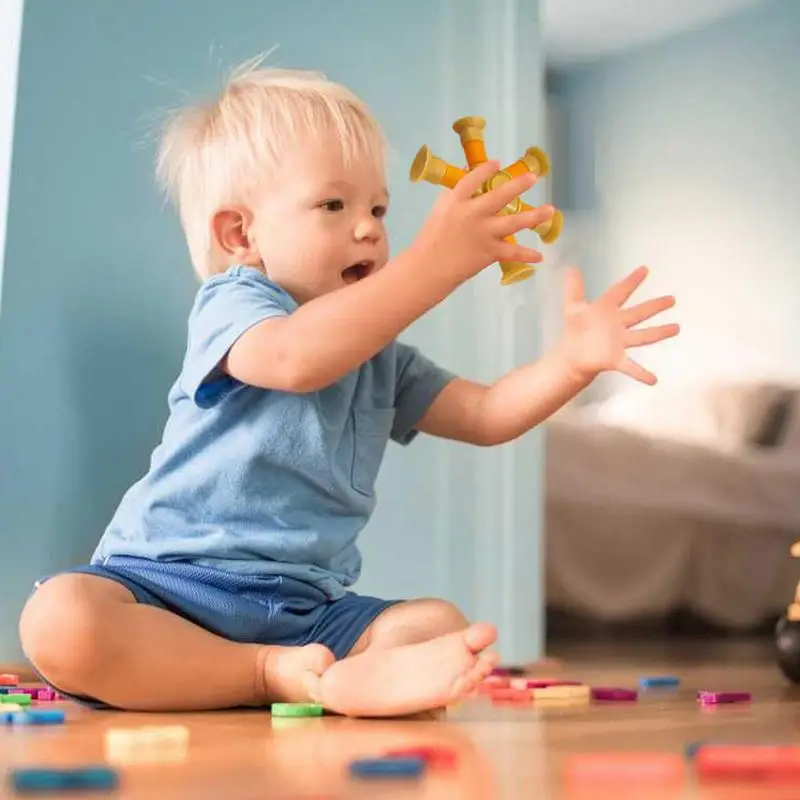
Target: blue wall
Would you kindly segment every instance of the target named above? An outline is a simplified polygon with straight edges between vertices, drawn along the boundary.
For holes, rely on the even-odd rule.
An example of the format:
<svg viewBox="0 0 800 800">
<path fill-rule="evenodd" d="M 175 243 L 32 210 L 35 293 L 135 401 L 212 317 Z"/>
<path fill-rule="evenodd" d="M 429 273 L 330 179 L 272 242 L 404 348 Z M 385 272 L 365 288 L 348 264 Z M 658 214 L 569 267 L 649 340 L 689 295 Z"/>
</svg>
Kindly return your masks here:
<svg viewBox="0 0 800 800">
<path fill-rule="evenodd" d="M 105 0 L 26 0 L 0 326 L 0 520 L 5 564 L 0 607 L 0 660 L 17 656 L 16 619 L 33 581 L 44 573 L 87 559 L 122 493 L 143 471 L 166 418 L 166 393 L 181 362 L 187 312 L 196 286 L 180 230 L 171 210 L 165 210 L 152 180 L 154 112 L 182 101 L 180 92 L 213 90 L 223 70 L 279 43 L 270 64 L 320 69 L 353 87 L 370 103 L 386 128 L 396 154 L 389 173 L 393 202 L 389 225 L 394 251 L 407 245 L 436 197 L 435 188 L 408 183 L 408 162 L 422 142 L 449 158 L 458 156 L 458 138 L 448 129 L 455 117 L 499 108 L 505 79 L 517 69 L 484 33 L 501 19 L 525 51 L 526 74 L 511 102 L 532 97 L 518 120 L 526 128 L 520 140 L 506 131 L 504 159 L 538 140 L 530 126 L 539 124 L 542 76 L 536 49 L 537 0 L 497 4 L 474 0 L 392 3 L 255 0 L 139 0 L 135 3 L 110 3 Z M 471 518 L 460 528 L 435 508 L 450 477 L 447 467 L 455 457 L 447 444 L 427 440 L 415 445 L 415 454 L 392 452 L 380 489 L 383 508 L 364 546 L 369 559 L 362 588 L 394 596 L 439 593 L 442 586 L 460 600 L 474 598 L 475 552 Z M 481 341 L 477 295 L 470 291 L 415 326 L 412 338 L 437 356 L 452 355 L 456 367 L 475 368 L 472 341 Z M 528 563 L 535 563 L 539 540 L 538 503 L 530 489 L 539 480 L 540 452 L 534 439 L 525 453 L 530 470 L 517 471 L 531 515 L 523 534 Z M 527 572 L 524 592 L 532 601 L 515 618 L 516 631 L 531 631 L 528 641 L 517 644 L 534 657 L 541 637 L 538 577 Z M 494 51 L 502 80 L 478 82 L 469 70 L 452 68 L 463 48 L 476 52 Z M 524 5 L 526 30 L 517 30 L 509 11 Z"/>
<path fill-rule="evenodd" d="M 655 271 L 649 291 L 677 293 L 683 333 L 679 339 L 642 357 L 668 381 L 705 380 L 722 376 L 800 378 L 800 316 L 797 312 L 800 286 L 796 241 L 797 220 L 800 210 L 798 138 L 800 131 L 800 4 L 795 0 L 774 0 L 735 17 L 590 66 L 554 76 L 550 86 L 551 100 L 565 111 L 568 132 L 564 158 L 556 166 L 569 174 L 559 197 L 571 208 L 573 244 L 595 293 L 639 263 L 649 263 Z"/>
</svg>

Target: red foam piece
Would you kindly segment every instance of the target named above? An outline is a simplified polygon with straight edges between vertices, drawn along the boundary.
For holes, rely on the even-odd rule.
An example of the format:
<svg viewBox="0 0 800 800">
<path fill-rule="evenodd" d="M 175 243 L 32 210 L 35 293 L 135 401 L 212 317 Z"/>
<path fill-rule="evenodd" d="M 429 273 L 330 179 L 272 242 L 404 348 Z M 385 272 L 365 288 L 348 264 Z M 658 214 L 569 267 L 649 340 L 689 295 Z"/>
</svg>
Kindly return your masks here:
<svg viewBox="0 0 800 800">
<path fill-rule="evenodd" d="M 695 760 L 695 767 L 699 776 L 704 779 L 739 780 L 788 780 L 800 782 L 800 747 L 789 745 L 718 745 L 706 744 L 698 750 Z"/>
<path fill-rule="evenodd" d="M 433 746 L 418 746 L 392 750 L 385 754 L 389 757 L 412 758 L 418 758 L 424 760 L 431 768 L 454 768 L 458 762 L 458 756 L 456 751 L 450 748 Z"/>
<path fill-rule="evenodd" d="M 573 784 L 590 784 L 594 787 L 599 783 L 616 784 L 630 788 L 632 784 L 644 782 L 654 783 L 660 787 L 677 785 L 685 780 L 685 766 L 681 757 L 676 754 L 655 752 L 610 752 L 576 755 L 566 760 L 564 767 L 566 780 Z"/>
<path fill-rule="evenodd" d="M 515 703 L 530 702 L 532 698 L 530 691 L 510 688 L 504 688 L 502 689 L 497 689 L 490 694 L 490 697 L 493 702 L 510 702 Z"/>
</svg>

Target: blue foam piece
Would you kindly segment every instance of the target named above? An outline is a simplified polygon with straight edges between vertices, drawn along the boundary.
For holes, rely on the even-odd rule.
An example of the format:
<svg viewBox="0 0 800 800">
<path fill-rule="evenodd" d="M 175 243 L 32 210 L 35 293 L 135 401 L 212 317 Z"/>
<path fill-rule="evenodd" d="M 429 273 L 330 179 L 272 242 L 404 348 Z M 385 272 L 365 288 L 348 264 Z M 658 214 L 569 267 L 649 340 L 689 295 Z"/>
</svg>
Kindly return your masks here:
<svg viewBox="0 0 800 800">
<path fill-rule="evenodd" d="M 386 778 L 417 778 L 425 771 L 427 765 L 425 759 L 406 757 L 388 757 L 373 759 L 362 759 L 351 762 L 350 767 L 351 775 L 359 777 Z"/>
<path fill-rule="evenodd" d="M 684 747 L 684 754 L 686 758 L 690 760 L 695 758 L 700 748 L 711 743 L 704 741 L 694 741 L 687 743 Z"/>
<path fill-rule="evenodd" d="M 13 770 L 10 775 L 11 785 L 15 791 L 35 793 L 51 791 L 80 790 L 110 791 L 119 785 L 119 777 L 115 770 L 105 767 L 84 767 L 86 768 L 68 769 L 30 768 Z"/>
<path fill-rule="evenodd" d="M 26 711 L 16 712 L 12 715 L 13 719 L 11 721 L 17 724 L 44 725 L 64 724 L 65 720 L 65 713 L 60 710 L 31 709 Z"/>
<path fill-rule="evenodd" d="M 657 676 L 653 677 L 640 678 L 639 684 L 641 688 L 658 688 L 677 687 L 680 683 L 680 678 L 673 676 Z"/>
</svg>

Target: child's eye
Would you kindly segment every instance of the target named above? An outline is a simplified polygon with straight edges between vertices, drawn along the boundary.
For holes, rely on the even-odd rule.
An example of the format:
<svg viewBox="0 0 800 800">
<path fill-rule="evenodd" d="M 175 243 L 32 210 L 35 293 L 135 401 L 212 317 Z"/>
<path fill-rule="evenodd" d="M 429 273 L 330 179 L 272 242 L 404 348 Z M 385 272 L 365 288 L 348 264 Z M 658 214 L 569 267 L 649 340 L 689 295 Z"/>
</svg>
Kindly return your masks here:
<svg viewBox="0 0 800 800">
<path fill-rule="evenodd" d="M 375 206 L 372 210 L 372 214 L 377 218 L 383 218 L 386 214 L 388 210 L 386 206 L 381 205 Z"/>
<path fill-rule="evenodd" d="M 327 200 L 320 204 L 320 207 L 324 208 L 327 211 L 335 212 L 343 210 L 344 204 L 342 200 L 338 199 L 333 199 L 331 200 Z"/>
</svg>

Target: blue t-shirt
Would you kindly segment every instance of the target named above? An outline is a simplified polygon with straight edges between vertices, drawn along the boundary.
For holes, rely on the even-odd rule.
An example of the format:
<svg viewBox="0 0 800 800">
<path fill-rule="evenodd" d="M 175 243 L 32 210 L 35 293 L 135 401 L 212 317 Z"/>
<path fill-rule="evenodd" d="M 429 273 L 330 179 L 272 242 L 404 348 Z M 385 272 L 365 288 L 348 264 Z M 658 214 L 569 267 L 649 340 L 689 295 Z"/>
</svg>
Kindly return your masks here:
<svg viewBox="0 0 800 800">
<path fill-rule="evenodd" d="M 96 564 L 116 555 L 186 561 L 255 575 L 283 575 L 310 582 L 335 599 L 360 576 L 361 560 L 356 540 L 375 507 L 374 484 L 389 438 L 406 445 L 414 438 L 418 421 L 453 375 L 432 363 L 413 347 L 395 342 L 332 385 L 315 392 L 300 394 L 258 388 L 240 383 L 221 371 L 219 364 L 236 340 L 249 328 L 268 318 L 289 315 L 298 307 L 292 297 L 254 268 L 237 266 L 208 280 L 199 290 L 189 318 L 187 350 L 182 369 L 168 396 L 170 414 L 147 473 L 127 491 L 91 559 Z"/>
</svg>

